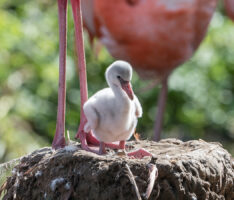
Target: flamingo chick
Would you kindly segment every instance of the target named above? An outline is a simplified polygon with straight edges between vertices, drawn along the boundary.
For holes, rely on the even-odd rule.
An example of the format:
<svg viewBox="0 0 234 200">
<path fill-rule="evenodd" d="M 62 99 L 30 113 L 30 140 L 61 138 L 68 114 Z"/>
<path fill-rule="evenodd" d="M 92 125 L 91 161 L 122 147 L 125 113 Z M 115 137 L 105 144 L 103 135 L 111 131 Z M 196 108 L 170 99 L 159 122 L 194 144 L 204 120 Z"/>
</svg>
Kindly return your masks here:
<svg viewBox="0 0 234 200">
<path fill-rule="evenodd" d="M 132 76 L 132 68 L 130 64 L 124 61 L 116 61 L 108 67 L 105 73 L 106 80 L 109 86 L 109 88 L 102 89 L 95 94 L 85 103 L 83 108 L 87 121 L 84 127 L 84 131 L 88 134 L 91 130 L 100 142 L 99 154 L 103 154 L 106 153 L 105 147 L 107 143 L 115 142 L 119 141 L 119 148 L 125 150 L 125 141 L 129 139 L 133 134 L 137 124 L 137 119 L 142 116 L 142 108 L 140 103 L 138 99 L 134 94 L 130 83 Z M 141 149 L 134 152 L 128 153 L 129 156 L 133 156 L 139 158 L 146 156 L 151 156 L 151 154 L 143 149 Z"/>
</svg>

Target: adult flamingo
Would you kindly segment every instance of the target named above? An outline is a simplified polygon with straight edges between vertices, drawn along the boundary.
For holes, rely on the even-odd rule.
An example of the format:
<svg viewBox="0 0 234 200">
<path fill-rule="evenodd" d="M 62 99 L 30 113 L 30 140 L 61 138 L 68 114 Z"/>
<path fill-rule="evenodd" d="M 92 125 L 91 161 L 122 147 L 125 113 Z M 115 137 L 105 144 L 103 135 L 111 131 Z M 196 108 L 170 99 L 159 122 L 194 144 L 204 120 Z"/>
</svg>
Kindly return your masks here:
<svg viewBox="0 0 234 200">
<path fill-rule="evenodd" d="M 158 109 L 156 119 L 154 140 L 158 141 L 160 138 L 160 133 L 162 128 L 163 116 L 168 89 L 167 82 L 168 77 L 172 70 L 188 60 L 193 54 L 198 47 L 205 35 L 209 23 L 216 7 L 217 0 L 135 0 L 108 0 L 82 0 L 83 14 L 85 25 L 88 30 L 91 37 L 97 36 L 106 47 L 112 56 L 118 59 L 125 60 L 132 64 L 142 77 L 158 78 L 163 83 L 158 102 Z"/>
</svg>

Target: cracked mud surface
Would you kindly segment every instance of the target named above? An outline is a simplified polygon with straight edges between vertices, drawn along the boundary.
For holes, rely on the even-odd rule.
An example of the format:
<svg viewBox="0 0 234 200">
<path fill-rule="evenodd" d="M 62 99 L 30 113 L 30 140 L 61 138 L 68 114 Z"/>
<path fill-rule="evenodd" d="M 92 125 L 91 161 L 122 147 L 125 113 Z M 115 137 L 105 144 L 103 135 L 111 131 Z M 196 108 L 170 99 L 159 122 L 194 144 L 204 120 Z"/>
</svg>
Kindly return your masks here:
<svg viewBox="0 0 234 200">
<path fill-rule="evenodd" d="M 110 150 L 108 155 L 101 156 L 81 150 L 78 142 L 63 149 L 55 151 L 48 147 L 40 149 L 24 157 L 19 164 L 12 170 L 12 175 L 3 186 L 4 190 L 4 200 L 19 199 L 49 199 L 63 200 L 70 199 L 110 200 L 117 199 L 138 199 L 132 183 L 130 181 L 125 168 L 126 164 L 129 166 L 133 174 L 142 199 L 144 199 L 143 195 L 146 191 L 147 187 L 147 181 L 149 177 L 149 171 L 147 164 L 151 163 L 156 165 L 158 169 L 158 177 L 155 182 L 152 192 L 149 199 L 170 200 L 217 200 L 221 199 L 226 200 L 234 200 L 234 161 L 230 154 L 217 143 L 209 143 L 199 140 L 184 142 L 174 139 L 166 139 L 157 143 L 150 141 L 128 142 L 129 148 L 138 148 L 142 147 L 148 150 L 154 155 L 152 159 L 148 157 L 141 159 L 130 159 L 124 156 L 119 156 L 114 152 Z"/>
</svg>

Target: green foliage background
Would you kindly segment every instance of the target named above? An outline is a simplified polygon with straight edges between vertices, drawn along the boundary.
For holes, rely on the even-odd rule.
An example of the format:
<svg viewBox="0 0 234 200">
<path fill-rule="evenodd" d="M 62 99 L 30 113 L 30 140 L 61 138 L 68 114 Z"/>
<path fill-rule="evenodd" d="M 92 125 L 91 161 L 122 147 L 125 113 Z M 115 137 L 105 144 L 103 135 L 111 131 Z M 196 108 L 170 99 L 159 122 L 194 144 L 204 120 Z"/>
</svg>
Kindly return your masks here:
<svg viewBox="0 0 234 200">
<path fill-rule="evenodd" d="M 0 163 L 23 155 L 43 146 L 51 144 L 55 130 L 57 107 L 58 70 L 58 35 L 57 6 L 55 1 L 48 1 L 44 0 L 36 1 L 22 0 L 14 1 L 0 0 L 0 7 Z M 214 16 L 206 38 L 193 58 L 185 64 L 175 70 L 170 78 L 169 87 L 169 95 L 162 138 L 174 137 L 185 140 L 201 138 L 208 141 L 220 142 L 234 155 L 234 104 L 233 100 L 234 90 L 234 25 L 224 14 L 221 7 Z M 75 135 L 78 126 L 80 109 L 79 84 L 75 63 L 74 46 L 74 30 L 70 6 L 69 5 L 67 76 L 67 100 L 66 129 L 70 131 L 71 137 Z M 158 87 L 145 91 L 141 90 L 151 82 L 142 80 L 134 73 L 133 87 L 143 106 L 144 115 L 139 121 L 137 130 L 143 138 L 152 138 L 153 128 L 156 110 L 156 103 L 159 91 Z M 89 89 L 89 96 L 106 86 L 104 76 L 105 68 L 114 60 L 103 47 L 100 53 L 96 58 L 86 36 L 85 44 Z"/>
</svg>

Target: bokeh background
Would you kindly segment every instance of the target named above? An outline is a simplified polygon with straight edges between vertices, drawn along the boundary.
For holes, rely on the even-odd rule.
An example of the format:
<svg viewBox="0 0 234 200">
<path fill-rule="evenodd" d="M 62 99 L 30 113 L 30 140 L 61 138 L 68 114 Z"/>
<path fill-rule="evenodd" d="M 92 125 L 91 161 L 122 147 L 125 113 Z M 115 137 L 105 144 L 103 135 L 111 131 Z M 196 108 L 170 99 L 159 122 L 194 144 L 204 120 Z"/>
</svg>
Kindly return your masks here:
<svg viewBox="0 0 234 200">
<path fill-rule="evenodd" d="M 55 1 L 42 0 L 38 1 L 20 0 L 15 1 L 1 0 L 0 5 L 0 163 L 19 157 L 36 149 L 51 144 L 55 132 L 57 108 L 58 73 L 58 32 L 57 5 Z M 193 58 L 173 72 L 169 82 L 169 94 L 162 138 L 175 137 L 183 140 L 202 139 L 209 141 L 220 142 L 234 156 L 234 23 L 229 20 L 220 4 L 212 20 L 207 36 Z M 75 62 L 76 58 L 74 52 L 74 29 L 71 10 L 69 5 L 68 31 L 67 84 L 67 99 L 66 130 L 70 131 L 72 139 L 77 131 L 80 115 L 80 107 L 79 84 Z M 139 79 L 135 72 L 133 79 L 133 87 L 142 104 L 144 113 L 138 124 L 137 131 L 143 139 L 150 139 L 153 134 L 153 128 L 156 111 L 156 103 L 160 89 L 156 85 L 153 89 L 143 90 L 152 82 Z M 114 60 L 103 47 L 97 57 L 88 40 L 87 33 L 85 33 L 85 47 L 87 62 L 87 71 L 90 96 L 107 85 L 104 78 L 105 69 Z"/>
</svg>

